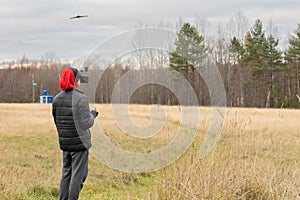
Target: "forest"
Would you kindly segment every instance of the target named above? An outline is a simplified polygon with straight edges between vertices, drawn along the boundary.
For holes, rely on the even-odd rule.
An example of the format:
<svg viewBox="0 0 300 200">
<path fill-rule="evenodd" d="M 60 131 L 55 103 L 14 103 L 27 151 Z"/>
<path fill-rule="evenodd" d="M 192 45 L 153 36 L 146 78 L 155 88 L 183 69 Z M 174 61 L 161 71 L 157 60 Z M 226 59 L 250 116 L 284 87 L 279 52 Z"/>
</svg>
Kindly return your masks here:
<svg viewBox="0 0 300 200">
<path fill-rule="evenodd" d="M 98 83 L 95 96 L 95 103 L 111 103 L 113 90 L 121 77 L 130 71 L 133 75 L 141 80 L 154 74 L 163 80 L 168 75 L 164 73 L 165 69 L 179 72 L 192 88 L 198 99 L 197 104 L 201 106 L 210 106 L 210 94 L 203 78 L 197 67 L 205 66 L 208 71 L 211 65 L 216 66 L 222 78 L 226 94 L 227 106 L 236 107 L 281 108 L 299 108 L 300 102 L 300 24 L 296 25 L 294 31 L 288 35 L 288 41 L 285 47 L 279 46 L 280 42 L 276 32 L 266 31 L 261 20 L 257 19 L 253 25 L 247 30 L 243 31 L 241 27 L 243 17 L 239 16 L 233 20 L 232 26 L 237 27 L 235 31 L 226 32 L 219 29 L 213 37 L 205 32 L 205 19 L 193 25 L 189 23 L 181 23 L 177 30 L 177 36 L 174 42 L 176 48 L 171 52 L 165 52 L 159 49 L 149 49 L 145 51 L 136 53 L 134 63 L 130 58 L 125 61 L 116 60 L 103 70 L 103 67 L 98 69 L 97 66 L 90 67 L 89 71 L 90 77 L 100 72 L 101 78 Z M 72 66 L 68 63 L 63 63 L 56 59 L 43 59 L 32 62 L 25 56 L 19 60 L 10 62 L 6 68 L 0 68 L 0 102 L 9 103 L 22 103 L 39 102 L 39 97 L 45 88 L 53 96 L 60 92 L 59 87 L 60 74 L 64 68 Z M 146 84 L 134 91 L 128 102 L 119 98 L 119 103 L 175 105 L 179 104 L 176 95 L 167 87 L 155 83 Z"/>
</svg>

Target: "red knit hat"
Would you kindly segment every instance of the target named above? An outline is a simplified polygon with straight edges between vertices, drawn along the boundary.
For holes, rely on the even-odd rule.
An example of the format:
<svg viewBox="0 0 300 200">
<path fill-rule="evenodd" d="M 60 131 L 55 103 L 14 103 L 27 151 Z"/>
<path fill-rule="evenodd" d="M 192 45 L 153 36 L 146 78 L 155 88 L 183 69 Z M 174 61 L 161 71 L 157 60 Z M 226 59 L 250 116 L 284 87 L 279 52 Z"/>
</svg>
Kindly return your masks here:
<svg viewBox="0 0 300 200">
<path fill-rule="evenodd" d="M 60 89 L 64 91 L 69 89 L 76 88 L 77 88 L 77 85 L 75 76 L 73 70 L 70 68 L 66 68 L 62 73 L 62 75 L 60 81 Z"/>
</svg>

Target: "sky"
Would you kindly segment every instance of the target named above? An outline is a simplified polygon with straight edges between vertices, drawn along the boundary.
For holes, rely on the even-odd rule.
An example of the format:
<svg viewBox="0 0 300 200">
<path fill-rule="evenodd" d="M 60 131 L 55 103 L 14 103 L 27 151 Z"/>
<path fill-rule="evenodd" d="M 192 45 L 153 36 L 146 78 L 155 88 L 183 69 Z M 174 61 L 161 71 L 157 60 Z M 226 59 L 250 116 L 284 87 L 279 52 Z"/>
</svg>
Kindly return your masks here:
<svg viewBox="0 0 300 200">
<path fill-rule="evenodd" d="M 55 0 L 47 1 L 41 0 L 0 0 L 0 62 L 19 59 L 25 56 L 30 59 L 39 59 L 48 52 L 54 52 L 59 59 L 70 60 L 85 57 L 99 44 L 112 36 L 132 29 L 141 25 L 155 26 L 162 23 L 169 24 L 175 24 L 180 18 L 185 22 L 189 22 L 193 24 L 195 18 L 207 19 L 211 27 L 227 24 L 230 18 L 236 16 L 240 13 L 246 16 L 249 23 L 249 27 L 253 25 L 256 19 L 261 19 L 265 27 L 267 27 L 271 19 L 273 28 L 277 29 L 278 37 L 282 43 L 286 42 L 290 33 L 297 28 L 297 24 L 300 23 L 300 1 L 298 0 L 227 0 L 211 0 L 207 1 L 195 0 L 180 0 L 182 1 L 169 0 Z M 68 18 L 78 15 L 88 15 L 88 18 L 84 18 L 71 20 Z"/>
</svg>

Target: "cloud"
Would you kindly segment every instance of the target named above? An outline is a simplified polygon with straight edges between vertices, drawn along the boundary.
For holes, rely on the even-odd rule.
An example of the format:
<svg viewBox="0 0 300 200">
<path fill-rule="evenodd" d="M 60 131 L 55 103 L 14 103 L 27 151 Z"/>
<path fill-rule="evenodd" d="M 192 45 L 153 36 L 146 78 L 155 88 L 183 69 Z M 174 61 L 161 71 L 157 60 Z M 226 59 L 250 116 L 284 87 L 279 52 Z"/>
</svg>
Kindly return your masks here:
<svg viewBox="0 0 300 200">
<path fill-rule="evenodd" d="M 92 49 L 99 43 L 109 37 L 122 31 L 128 30 L 142 24 L 154 25 L 158 24 L 162 21 L 173 23 L 178 21 L 179 17 L 189 20 L 197 16 L 206 18 L 212 23 L 220 23 L 224 24 L 228 22 L 229 18 L 240 12 L 244 13 L 249 19 L 250 25 L 258 18 L 263 20 L 265 25 L 271 18 L 273 23 L 277 27 L 280 34 L 287 34 L 297 27 L 297 23 L 299 23 L 299 15 L 298 13 L 300 5 L 299 1 L 293 0 L 281 1 L 275 0 L 254 0 L 250 1 L 240 0 L 232 0 L 224 1 L 216 0 L 204 1 L 188 0 L 175 2 L 171 0 L 104 0 L 100 1 L 96 0 L 61 1 L 55 0 L 50 1 L 26 0 L 28 1 L 18 0 L 13 1 L 5 0 L 1 2 L 0 13 L 0 24 L 1 28 L 0 37 L 0 60 L 21 58 L 24 53 L 30 58 L 40 58 L 47 50 L 55 51 L 57 55 L 63 58 L 71 58 L 85 56 L 84 53 Z M 70 17 L 78 14 L 89 14 L 88 18 L 77 20 L 69 20 Z"/>
</svg>

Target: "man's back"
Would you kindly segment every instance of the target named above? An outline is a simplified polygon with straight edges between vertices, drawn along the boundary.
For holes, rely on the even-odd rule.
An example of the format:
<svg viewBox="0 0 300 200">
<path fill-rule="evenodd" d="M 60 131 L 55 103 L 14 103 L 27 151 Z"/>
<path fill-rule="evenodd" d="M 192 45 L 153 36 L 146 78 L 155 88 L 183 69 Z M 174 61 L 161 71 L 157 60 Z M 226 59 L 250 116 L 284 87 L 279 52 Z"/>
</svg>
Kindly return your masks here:
<svg viewBox="0 0 300 200">
<path fill-rule="evenodd" d="M 91 146 L 91 137 L 89 129 L 93 125 L 94 121 L 94 117 L 90 112 L 88 103 L 87 98 L 84 94 L 79 91 L 75 89 L 69 89 L 71 90 L 63 91 L 54 98 L 53 103 L 52 112 L 56 126 L 58 131 L 60 148 L 66 151 L 73 151 L 88 150 Z"/>
</svg>

